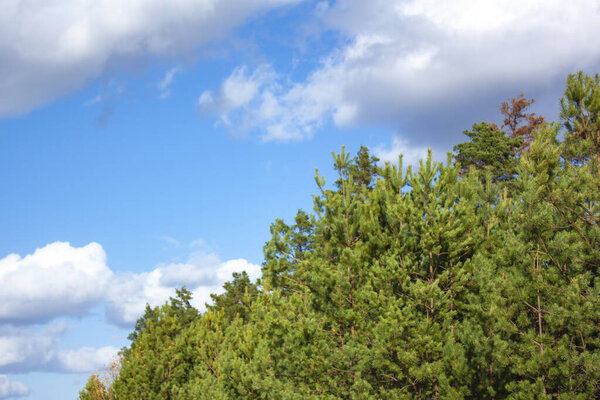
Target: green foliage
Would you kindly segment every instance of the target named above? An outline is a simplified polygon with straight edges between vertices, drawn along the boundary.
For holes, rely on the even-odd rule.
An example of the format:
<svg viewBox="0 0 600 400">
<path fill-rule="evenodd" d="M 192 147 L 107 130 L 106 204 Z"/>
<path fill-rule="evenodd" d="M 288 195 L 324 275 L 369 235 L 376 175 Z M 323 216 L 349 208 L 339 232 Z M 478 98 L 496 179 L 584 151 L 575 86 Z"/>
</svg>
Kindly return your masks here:
<svg viewBox="0 0 600 400">
<path fill-rule="evenodd" d="M 561 107 L 560 117 L 566 130 L 565 136 L 566 154 L 568 158 L 581 161 L 595 156 L 600 162 L 600 78 L 598 74 L 592 76 L 586 75 L 581 71 L 575 74 L 570 74 L 567 79 L 566 89 L 560 103 Z"/>
<path fill-rule="evenodd" d="M 386 164 L 382 168 L 363 146 L 353 159 L 344 149 L 333 157 L 337 177 L 331 189 L 316 171 L 318 194 L 314 196 L 314 213 L 299 211 L 291 225 L 279 219 L 271 226 L 271 238 L 264 247 L 263 277 L 259 284 L 253 284 L 245 273 L 235 274 L 201 317 L 189 304 L 190 293 L 182 289 L 176 298 L 159 308 L 149 308 L 136 325 L 130 348 L 126 348 L 118 377 L 107 391 L 117 399 L 482 399 L 577 399 L 600 398 L 600 177 L 594 160 L 574 163 L 562 157 L 577 146 L 575 135 L 561 143 L 557 138 L 560 126 L 546 124 L 517 137 L 533 135 L 528 149 L 515 158 L 521 139 L 509 137 L 491 125 L 482 122 L 466 133 L 472 140 L 456 146 L 457 162 L 436 163 L 430 154 L 416 169 Z M 87 400 L 98 384 L 92 376 L 79 398 Z M 510 192 L 504 181 L 511 180 Z"/>
<path fill-rule="evenodd" d="M 463 133 L 471 139 L 469 142 L 460 143 L 453 148 L 456 154 L 456 160 L 460 165 L 464 174 L 472 167 L 489 171 L 493 178 L 494 182 L 511 180 L 515 173 L 517 162 L 515 155 L 523 142 L 522 137 L 509 137 L 495 126 L 485 122 L 474 124 L 471 131 L 465 130 Z"/>
<path fill-rule="evenodd" d="M 176 342 L 184 329 L 191 325 L 198 316 L 197 310 L 190 305 L 191 292 L 183 288 L 176 291 L 176 296 L 162 306 L 153 309 L 146 307 L 145 315 L 137 321 L 135 335 L 130 336 L 133 341 L 130 348 L 124 350 L 118 377 L 113 383 L 112 389 L 117 399 L 167 399 L 172 397 L 174 390 L 184 382 L 192 366 L 187 358 L 183 357 L 177 350 Z"/>
<path fill-rule="evenodd" d="M 116 398 L 112 385 L 120 374 L 121 359 L 119 358 L 109 364 L 105 371 L 101 373 L 95 373 L 90 376 L 83 390 L 79 394 L 79 400 L 115 400 Z"/>
<path fill-rule="evenodd" d="M 359 186 L 363 185 L 366 186 L 371 186 L 381 171 L 377 164 L 379 162 L 379 158 L 369 154 L 368 149 L 362 145 L 352 163 L 349 166 L 349 173 L 354 183 Z"/>
<path fill-rule="evenodd" d="M 258 285 L 252 283 L 244 270 L 242 273 L 233 272 L 233 281 L 225 283 L 223 287 L 226 291 L 221 295 L 210 294 L 213 301 L 213 305 L 206 305 L 209 310 L 223 311 L 229 321 L 237 318 L 241 318 L 246 321 L 253 302 L 259 294 Z"/>
<path fill-rule="evenodd" d="M 108 392 L 108 390 L 100 379 L 97 374 L 92 374 L 88 379 L 85 387 L 79 394 L 79 400 L 112 400 Z"/>
</svg>

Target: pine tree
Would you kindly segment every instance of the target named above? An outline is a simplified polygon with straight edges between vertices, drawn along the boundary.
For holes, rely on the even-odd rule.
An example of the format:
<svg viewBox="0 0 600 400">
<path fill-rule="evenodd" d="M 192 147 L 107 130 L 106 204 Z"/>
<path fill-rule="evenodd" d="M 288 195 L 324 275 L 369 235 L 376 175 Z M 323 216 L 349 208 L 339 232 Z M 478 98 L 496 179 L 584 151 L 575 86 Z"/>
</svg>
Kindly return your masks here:
<svg viewBox="0 0 600 400">
<path fill-rule="evenodd" d="M 570 74 L 567 79 L 566 89 L 560 103 L 561 107 L 560 118 L 566 130 L 565 137 L 565 148 L 567 158 L 580 162 L 589 159 L 595 159 L 600 163 L 600 75 L 589 76 L 580 71 L 575 74 Z"/>
<path fill-rule="evenodd" d="M 471 167 L 489 171 L 494 182 L 511 180 L 515 174 L 516 162 L 515 155 L 523 143 L 522 137 L 509 137 L 502 131 L 493 125 L 485 122 L 474 124 L 471 131 L 465 130 L 463 133 L 471 139 L 469 142 L 464 142 L 453 147 L 456 154 L 456 161 L 460 164 L 462 173 L 466 173 Z"/>
<path fill-rule="evenodd" d="M 211 294 L 212 305 L 207 304 L 207 309 L 217 311 L 221 310 L 225 313 L 227 320 L 232 320 L 236 318 L 240 318 L 247 320 L 253 302 L 260 293 L 258 286 L 251 282 L 246 272 L 244 271 L 240 273 L 233 272 L 233 280 L 224 284 L 224 293 L 219 295 Z"/>
<path fill-rule="evenodd" d="M 145 315 L 137 322 L 135 334 L 130 336 L 133 340 L 130 348 L 124 350 L 119 376 L 112 385 L 116 398 L 134 399 L 141 398 L 150 400 L 155 399 L 168 399 L 172 398 L 174 390 L 185 381 L 191 367 L 189 361 L 176 351 L 176 344 L 181 332 L 197 318 L 197 310 L 190 305 L 191 293 L 183 288 L 176 291 L 176 296 L 160 307 L 151 308 L 147 307 Z"/>
<path fill-rule="evenodd" d="M 263 278 L 254 285 L 245 274 L 236 274 L 201 317 L 190 305 L 190 293 L 183 289 L 163 307 L 149 308 L 136 325 L 117 379 L 109 387 L 92 376 L 79 398 L 96 400 L 95 393 L 105 393 L 115 399 L 371 399 L 463 399 L 600 398 L 600 190 L 596 159 L 576 149 L 590 149 L 591 136 L 571 134 L 561 143 L 558 139 L 559 125 L 545 124 L 520 135 L 518 118 L 508 122 L 512 138 L 488 123 L 475 124 L 467 134 L 472 140 L 456 146 L 457 162 L 449 155 L 446 164 L 433 161 L 431 152 L 416 170 L 386 163 L 382 168 L 363 146 L 354 158 L 344 149 L 333 155 L 337 178 L 329 188 L 317 170 L 313 213 L 299 211 L 291 225 L 277 219 L 271 227 L 272 236 L 264 248 Z M 509 113 L 517 115 L 531 103 L 520 97 Z M 534 135 L 528 150 L 514 157 L 522 139 Z M 571 126 L 585 125 L 574 119 Z M 575 163 L 573 153 L 581 156 Z"/>
</svg>

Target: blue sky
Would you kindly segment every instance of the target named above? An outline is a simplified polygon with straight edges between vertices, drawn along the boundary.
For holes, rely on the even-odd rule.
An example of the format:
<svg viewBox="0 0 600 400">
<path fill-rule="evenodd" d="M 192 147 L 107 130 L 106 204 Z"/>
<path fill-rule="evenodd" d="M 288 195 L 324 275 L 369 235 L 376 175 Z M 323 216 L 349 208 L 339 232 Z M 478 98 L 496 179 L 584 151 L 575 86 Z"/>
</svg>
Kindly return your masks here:
<svg viewBox="0 0 600 400">
<path fill-rule="evenodd" d="M 497 104 L 520 93 L 537 99 L 533 110 L 555 121 L 566 75 L 581 69 L 591 74 L 600 70 L 600 47 L 597 43 L 600 7 L 594 0 L 506 2 L 432 1 L 177 0 L 166 1 L 58 0 L 39 2 L 7 0 L 0 5 L 0 383 L 0 399 L 22 398 L 39 400 L 75 398 L 89 374 L 102 368 L 127 341 L 126 337 L 145 304 L 160 305 L 182 284 L 193 290 L 198 308 L 236 271 L 244 270 L 259 278 L 263 244 L 269 239 L 269 226 L 276 218 L 291 219 L 299 208 L 311 211 L 315 168 L 331 178 L 332 153 L 344 145 L 353 152 L 365 144 L 384 161 L 395 161 L 400 152 L 413 164 L 431 148 L 441 161 L 475 121 L 499 121 Z"/>
</svg>

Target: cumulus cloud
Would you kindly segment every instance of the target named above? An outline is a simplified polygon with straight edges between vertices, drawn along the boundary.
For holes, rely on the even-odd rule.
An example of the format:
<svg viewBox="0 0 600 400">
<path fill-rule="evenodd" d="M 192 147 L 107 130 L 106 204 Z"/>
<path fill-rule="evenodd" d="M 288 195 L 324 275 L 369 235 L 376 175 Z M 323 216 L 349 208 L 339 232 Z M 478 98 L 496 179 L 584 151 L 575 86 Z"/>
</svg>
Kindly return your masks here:
<svg viewBox="0 0 600 400">
<path fill-rule="evenodd" d="M 80 373 L 83 372 L 94 372 L 106 367 L 108 365 L 116 358 L 120 348 L 113 346 L 103 346 L 105 347 L 97 348 L 85 347 L 73 350 L 61 350 L 56 353 L 56 363 L 59 370 L 66 372 Z"/>
<path fill-rule="evenodd" d="M 184 286 L 193 293 L 192 305 L 203 311 L 205 303 L 210 301 L 210 293 L 222 293 L 222 285 L 231 278 L 233 272 L 239 272 L 246 271 L 253 281 L 260 276 L 260 266 L 250 263 L 246 260 L 240 259 L 221 261 L 218 256 L 213 253 L 206 253 L 200 252 L 194 254 L 184 263 L 174 263 L 158 267 L 151 271 L 137 274 L 131 273 L 116 275 L 107 294 L 108 301 L 106 312 L 109 321 L 119 326 L 130 327 L 143 314 L 146 303 L 152 306 L 162 305 L 169 297 L 174 295 L 176 289 Z"/>
<path fill-rule="evenodd" d="M 37 250 L 32 254 L 22 257 L 17 254 L 12 254 L 0 259 L 0 322 L 23 323 L 44 322 L 63 315 L 82 316 L 86 314 L 88 309 L 104 298 L 107 285 L 112 278 L 112 271 L 107 267 L 105 252 L 99 244 L 93 243 L 77 248 L 65 242 L 55 242 Z"/>
<path fill-rule="evenodd" d="M 241 2 L 236 0 L 159 0 L 150 2 L 142 0 L 117 1 L 113 0 L 83 0 L 75 2 L 67 0 L 56 0 L 41 2 L 33 2 L 22 0 L 7 0 L 0 3 L 0 117 L 18 115 L 80 87 L 91 79 L 99 76 L 113 65 L 150 56 L 169 56 L 186 53 L 196 47 L 221 38 L 232 28 L 242 23 L 249 17 L 276 7 L 294 3 L 300 0 L 254 0 Z"/>
<path fill-rule="evenodd" d="M 419 161 L 427 158 L 428 149 L 426 147 L 416 146 L 411 146 L 407 140 L 397 135 L 395 135 L 392 140 L 391 146 L 388 147 L 383 145 L 378 146 L 374 150 L 374 154 L 379 158 L 382 163 L 388 162 L 394 164 L 398 164 L 399 156 L 402 155 L 402 161 L 404 166 L 411 165 L 418 166 Z"/>
<path fill-rule="evenodd" d="M 7 331 L 6 326 L 0 334 L 0 371 L 16 373 L 21 372 L 26 372 L 32 370 L 43 370 L 50 364 L 54 356 L 55 340 L 53 336 L 46 332 L 36 332 L 31 329 L 20 329 Z"/>
<path fill-rule="evenodd" d="M 44 371 L 73 373 L 97 371 L 111 362 L 120 350 L 116 347 L 112 346 L 97 348 L 84 347 L 77 349 L 59 349 L 59 339 L 60 333 L 51 327 L 47 327 L 40 330 L 32 328 L 18 328 L 5 326 L 0 328 L 0 372 L 17 373 L 22 373 L 34 371 Z"/>
<path fill-rule="evenodd" d="M 29 395 L 30 391 L 27 385 L 21 382 L 9 380 L 6 375 L 0 375 L 0 399 L 5 399 L 21 397 L 25 397 Z"/>
<path fill-rule="evenodd" d="M 250 85 L 253 90 L 246 91 L 241 104 L 229 103 L 229 107 L 218 108 L 219 119 L 235 126 L 240 122 L 263 132 L 262 139 L 284 141 L 310 138 L 319 127 L 330 120 L 337 126 L 360 124 L 376 124 L 397 128 L 412 119 L 466 105 L 475 106 L 497 92 L 516 94 L 525 89 L 537 90 L 564 78 L 565 73 L 600 65 L 600 51 L 595 39 L 597 28 L 600 24 L 600 5 L 595 0 L 575 0 L 566 7 L 561 1 L 525 0 L 517 3 L 498 0 L 479 2 L 463 0 L 443 3 L 431 0 L 376 0 L 372 1 L 346 0 L 333 3 L 319 2 L 318 13 L 328 28 L 343 33 L 348 43 L 332 51 L 304 81 L 287 83 L 284 75 L 279 73 L 277 81 L 256 79 L 255 74 L 242 67 L 237 69 L 224 82 L 237 81 L 239 86 Z M 200 99 L 201 105 L 214 101 L 206 92 Z M 420 132 L 419 139 L 413 131 L 412 139 L 432 140 Z M 493 105 L 505 99 L 494 97 Z"/>
<path fill-rule="evenodd" d="M 106 254 L 99 244 L 93 243 L 80 247 L 74 247 L 65 242 L 54 242 L 23 257 L 14 253 L 0 260 L 0 373 L 23 373 L 33 371 L 72 372 L 91 372 L 107 365 L 118 352 L 118 348 L 111 346 L 96 348 L 87 347 L 63 350 L 60 346 L 60 337 L 67 328 L 64 322 L 56 321 L 48 325 L 47 321 L 64 316 L 86 316 L 92 308 L 104 303 L 107 321 L 118 326 L 129 328 L 143 314 L 146 303 L 152 306 L 162 305 L 175 293 L 175 289 L 184 286 L 193 292 L 193 305 L 202 311 L 205 303 L 210 301 L 210 293 L 222 293 L 222 284 L 231 279 L 232 273 L 246 271 L 253 281 L 260 276 L 261 267 L 243 259 L 221 260 L 216 254 L 198 250 L 198 245 L 202 245 L 203 241 L 194 241 L 195 249 L 186 262 L 161 265 L 148 272 L 136 273 L 113 273 L 106 264 Z"/>
<path fill-rule="evenodd" d="M 175 289 L 184 286 L 194 292 L 194 305 L 201 309 L 210 298 L 210 293 L 220 292 L 223 283 L 230 279 L 233 272 L 246 271 L 253 280 L 260 276 L 260 267 L 243 259 L 223 261 L 215 254 L 199 251 L 193 253 L 185 263 L 174 263 L 158 267 L 148 272 L 136 273 L 113 273 L 106 264 L 106 255 L 100 244 L 92 243 L 82 247 L 74 247 L 65 242 L 56 242 L 36 250 L 33 254 L 22 257 L 16 254 L 11 254 L 0 260 L 0 323 L 22 324 L 37 324 L 46 322 L 60 316 L 86 316 L 91 308 L 103 301 L 107 301 L 106 313 L 110 321 L 121 326 L 130 326 L 143 312 L 146 303 L 156 306 L 162 304 L 175 293 Z M 1 357 L 10 357 L 11 351 L 6 351 Z"/>
</svg>

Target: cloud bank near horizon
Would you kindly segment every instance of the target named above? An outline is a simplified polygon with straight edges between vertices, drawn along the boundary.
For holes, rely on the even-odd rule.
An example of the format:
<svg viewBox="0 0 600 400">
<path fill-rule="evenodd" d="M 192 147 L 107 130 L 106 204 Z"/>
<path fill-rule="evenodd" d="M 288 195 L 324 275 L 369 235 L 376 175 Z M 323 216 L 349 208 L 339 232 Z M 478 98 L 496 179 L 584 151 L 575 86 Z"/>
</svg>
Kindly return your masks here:
<svg viewBox="0 0 600 400">
<path fill-rule="evenodd" d="M 12 254 L 0 259 L 0 347 L 0 373 L 23 373 L 33 371 L 74 372 L 90 372 L 107 365 L 118 352 L 118 348 L 111 346 L 96 348 L 85 347 L 73 349 L 60 349 L 60 338 L 66 328 L 51 321 L 63 317 L 83 318 L 96 312 L 99 306 L 104 308 L 106 322 L 124 328 L 131 328 L 137 319 L 143 314 L 146 303 L 153 307 L 164 304 L 175 293 L 175 289 L 185 285 L 193 294 L 193 305 L 202 311 L 211 300 L 210 293 L 221 293 L 223 284 L 231 279 L 232 273 L 246 271 L 253 281 L 260 277 L 261 267 L 242 259 L 222 260 L 214 253 L 198 251 L 192 252 L 186 262 L 161 265 L 148 272 L 134 273 L 113 272 L 106 263 L 106 253 L 100 244 L 93 243 L 80 247 L 75 247 L 66 242 L 55 242 L 36 250 L 31 254 L 23 256 Z"/>
<path fill-rule="evenodd" d="M 119 348 L 114 346 L 105 346 L 97 348 L 85 347 L 74 349 L 67 349 L 61 348 L 60 337 L 65 328 L 59 325 L 51 324 L 38 329 L 31 327 L 16 327 L 4 325 L 0 325 L 0 373 L 24 373 L 33 372 L 86 373 L 97 371 L 107 366 L 117 355 Z"/>
</svg>

